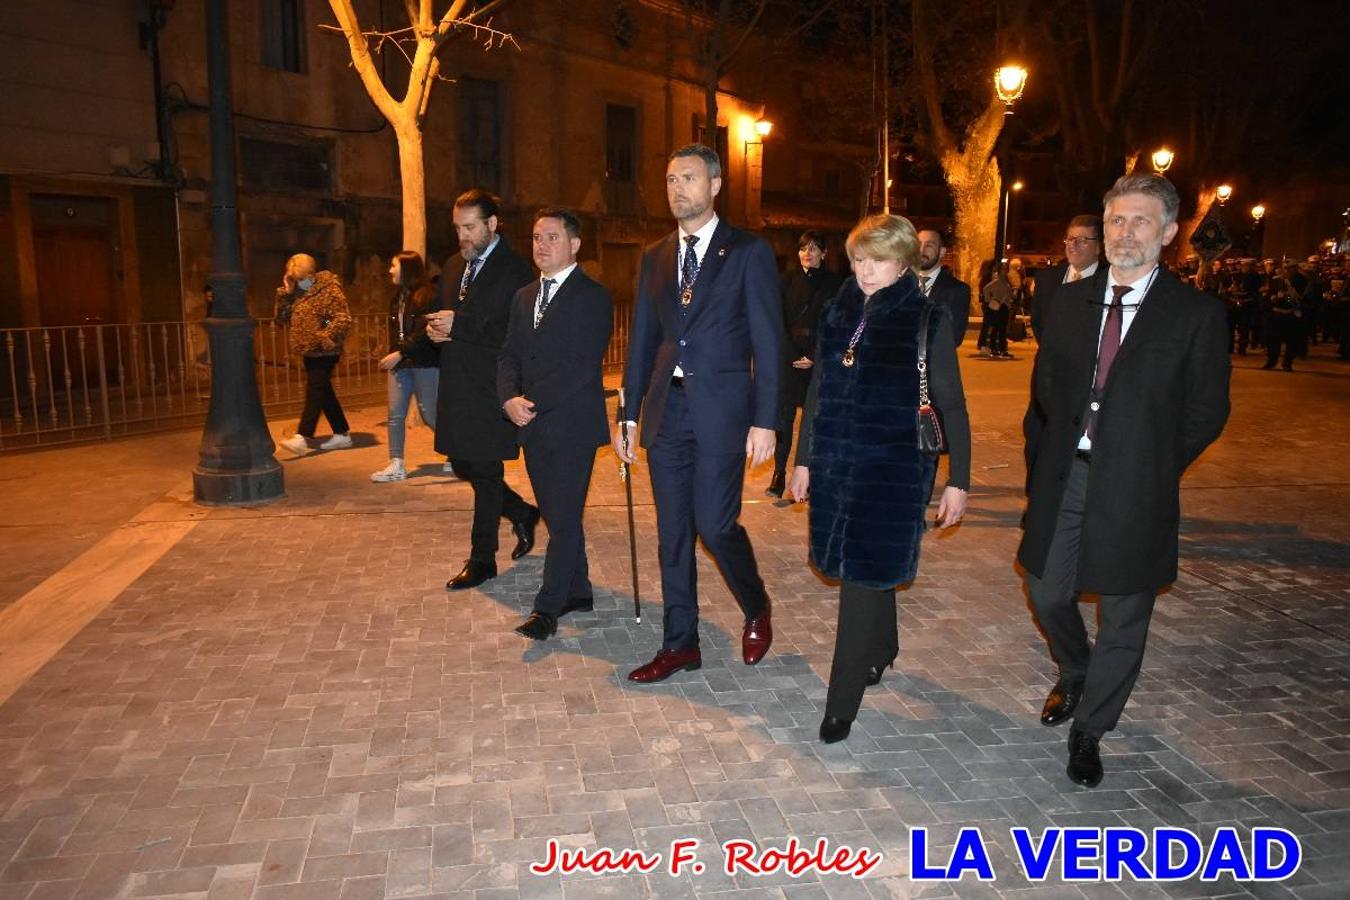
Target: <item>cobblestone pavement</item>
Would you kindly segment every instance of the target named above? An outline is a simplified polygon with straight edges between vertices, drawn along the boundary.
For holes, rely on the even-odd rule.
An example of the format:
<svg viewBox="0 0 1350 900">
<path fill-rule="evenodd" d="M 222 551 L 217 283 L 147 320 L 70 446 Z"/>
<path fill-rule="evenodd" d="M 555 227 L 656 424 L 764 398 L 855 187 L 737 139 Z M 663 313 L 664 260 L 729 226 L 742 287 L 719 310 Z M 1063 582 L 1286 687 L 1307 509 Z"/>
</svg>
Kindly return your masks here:
<svg viewBox="0 0 1350 900">
<path fill-rule="evenodd" d="M 1229 431 L 1185 479 L 1182 577 L 1158 605 L 1142 677 L 1118 731 L 1103 742 L 1107 778 L 1097 790 L 1075 789 L 1064 776 L 1064 733 L 1035 719 L 1054 675 L 1012 563 L 1021 506 L 1020 421 L 1030 363 L 963 359 L 976 433 L 973 497 L 967 523 L 926 545 L 919 579 L 902 594 L 901 659 L 867 698 L 850 740 L 826 747 L 816 741 L 835 629 L 836 592 L 805 568 L 805 510 L 766 502 L 762 469 L 747 479 L 745 516 L 774 605 L 775 647 L 759 667 L 738 661 L 739 615 L 709 559 L 700 559 L 704 668 L 643 688 L 623 678 L 660 645 L 654 519 L 644 470 L 636 480 L 642 624 L 634 623 L 623 493 L 610 452 L 599 452 L 587 521 L 597 610 L 567 618 L 555 640 L 531 645 L 509 631 L 527 611 L 540 574 L 543 546 L 479 590 L 448 596 L 441 586 L 467 553 L 469 487 L 443 477 L 424 432 L 411 436 L 409 481 L 376 486 L 366 479 L 384 460 L 382 410 L 357 411 L 358 448 L 286 461 L 287 499 L 259 508 L 200 511 L 189 502 L 196 436 L 177 434 L 0 460 L 5 569 L 0 604 L 21 605 L 23 596 L 132 517 L 200 520 L 0 707 L 0 900 L 85 897 L 320 898 L 437 897 L 898 897 L 1139 898 L 1236 896 L 1330 898 L 1350 897 L 1350 481 L 1342 471 L 1350 434 L 1350 368 L 1318 353 L 1294 374 L 1260 371 L 1255 357 L 1238 361 Z M 1020 872 L 1010 827 L 1186 827 L 1206 839 L 1222 826 L 1289 828 L 1302 842 L 1302 868 L 1283 882 L 1098 883 L 1031 882 Z M 789 837 L 872 848 L 885 858 L 867 877 L 723 874 L 719 844 L 737 838 L 782 847 Z M 679 838 L 698 839 L 702 874 L 532 874 L 551 837 L 566 848 L 667 850 Z M 981 829 L 998 880 L 922 883 L 911 880 L 910 829 L 928 828 L 930 862 L 945 862 L 963 826 Z M 527 493 L 523 467 L 512 465 L 507 478 Z"/>
</svg>

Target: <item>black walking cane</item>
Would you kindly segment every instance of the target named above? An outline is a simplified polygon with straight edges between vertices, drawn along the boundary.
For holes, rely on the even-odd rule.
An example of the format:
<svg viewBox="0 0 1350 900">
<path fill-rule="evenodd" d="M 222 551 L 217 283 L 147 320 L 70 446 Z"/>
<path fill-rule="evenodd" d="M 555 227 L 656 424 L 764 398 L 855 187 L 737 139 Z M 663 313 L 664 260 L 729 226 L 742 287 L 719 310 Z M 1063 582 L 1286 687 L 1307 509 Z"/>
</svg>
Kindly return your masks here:
<svg viewBox="0 0 1350 900">
<path fill-rule="evenodd" d="M 630 552 L 634 609 L 636 623 L 641 624 L 641 613 L 637 566 L 637 554 L 633 494 L 631 480 L 631 470 L 629 464 L 620 459 L 620 475 L 625 485 L 627 513 L 630 542 Z M 623 444 L 627 451 L 629 445 L 628 426 L 623 388 L 619 388 L 618 416 Z"/>
</svg>

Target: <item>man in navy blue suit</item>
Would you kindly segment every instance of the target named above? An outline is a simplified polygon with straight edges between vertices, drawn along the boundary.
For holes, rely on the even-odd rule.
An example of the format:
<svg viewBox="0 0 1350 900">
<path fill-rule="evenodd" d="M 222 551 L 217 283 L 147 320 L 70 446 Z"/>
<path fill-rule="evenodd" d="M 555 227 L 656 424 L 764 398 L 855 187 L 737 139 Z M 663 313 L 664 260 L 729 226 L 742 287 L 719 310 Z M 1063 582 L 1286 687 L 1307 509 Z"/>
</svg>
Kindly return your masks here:
<svg viewBox="0 0 1350 900">
<path fill-rule="evenodd" d="M 739 520 L 746 459 L 756 466 L 773 456 L 785 338 L 775 258 L 764 240 L 719 221 L 712 204 L 722 185 L 720 160 L 713 149 L 692 143 L 671 154 L 666 177 L 668 201 L 679 228 L 644 251 L 624 380 L 627 420 L 640 427 L 640 444 L 647 452 L 656 509 L 664 611 L 664 644 L 653 660 L 628 674 L 638 683 L 660 682 L 675 672 L 700 668 L 694 537 L 698 536 L 715 559 L 745 617 L 742 638 L 743 661 L 752 666 L 765 656 L 772 640 L 769 603 L 748 537 Z M 613 436 L 615 452 L 628 463 L 637 461 L 621 427 Z"/>
</svg>

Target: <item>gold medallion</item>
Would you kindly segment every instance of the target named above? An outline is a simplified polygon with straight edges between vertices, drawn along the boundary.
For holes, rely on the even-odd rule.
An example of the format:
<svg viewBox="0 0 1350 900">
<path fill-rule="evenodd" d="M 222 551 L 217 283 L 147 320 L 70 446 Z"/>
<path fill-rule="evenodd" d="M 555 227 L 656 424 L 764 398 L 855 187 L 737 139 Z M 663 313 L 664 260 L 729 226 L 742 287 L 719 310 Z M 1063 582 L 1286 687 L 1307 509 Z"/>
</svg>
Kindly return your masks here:
<svg viewBox="0 0 1350 900">
<path fill-rule="evenodd" d="M 686 287 L 681 291 L 680 302 L 683 307 L 687 307 L 691 304 L 693 295 L 692 287 Z"/>
<path fill-rule="evenodd" d="M 855 354 L 853 349 L 849 348 L 844 352 L 842 359 L 842 365 L 849 368 L 853 367 L 855 363 Z"/>
</svg>

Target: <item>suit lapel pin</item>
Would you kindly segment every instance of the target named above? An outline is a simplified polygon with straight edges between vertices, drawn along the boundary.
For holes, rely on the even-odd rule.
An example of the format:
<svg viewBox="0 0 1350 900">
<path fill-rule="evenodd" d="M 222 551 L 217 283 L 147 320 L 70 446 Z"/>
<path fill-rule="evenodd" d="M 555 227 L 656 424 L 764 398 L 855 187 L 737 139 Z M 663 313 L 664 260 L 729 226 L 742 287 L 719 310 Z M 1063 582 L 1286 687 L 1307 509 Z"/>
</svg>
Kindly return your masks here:
<svg viewBox="0 0 1350 900">
<path fill-rule="evenodd" d="M 718 254 L 719 257 L 725 257 L 727 251 L 725 247 L 719 249 Z"/>
</svg>

